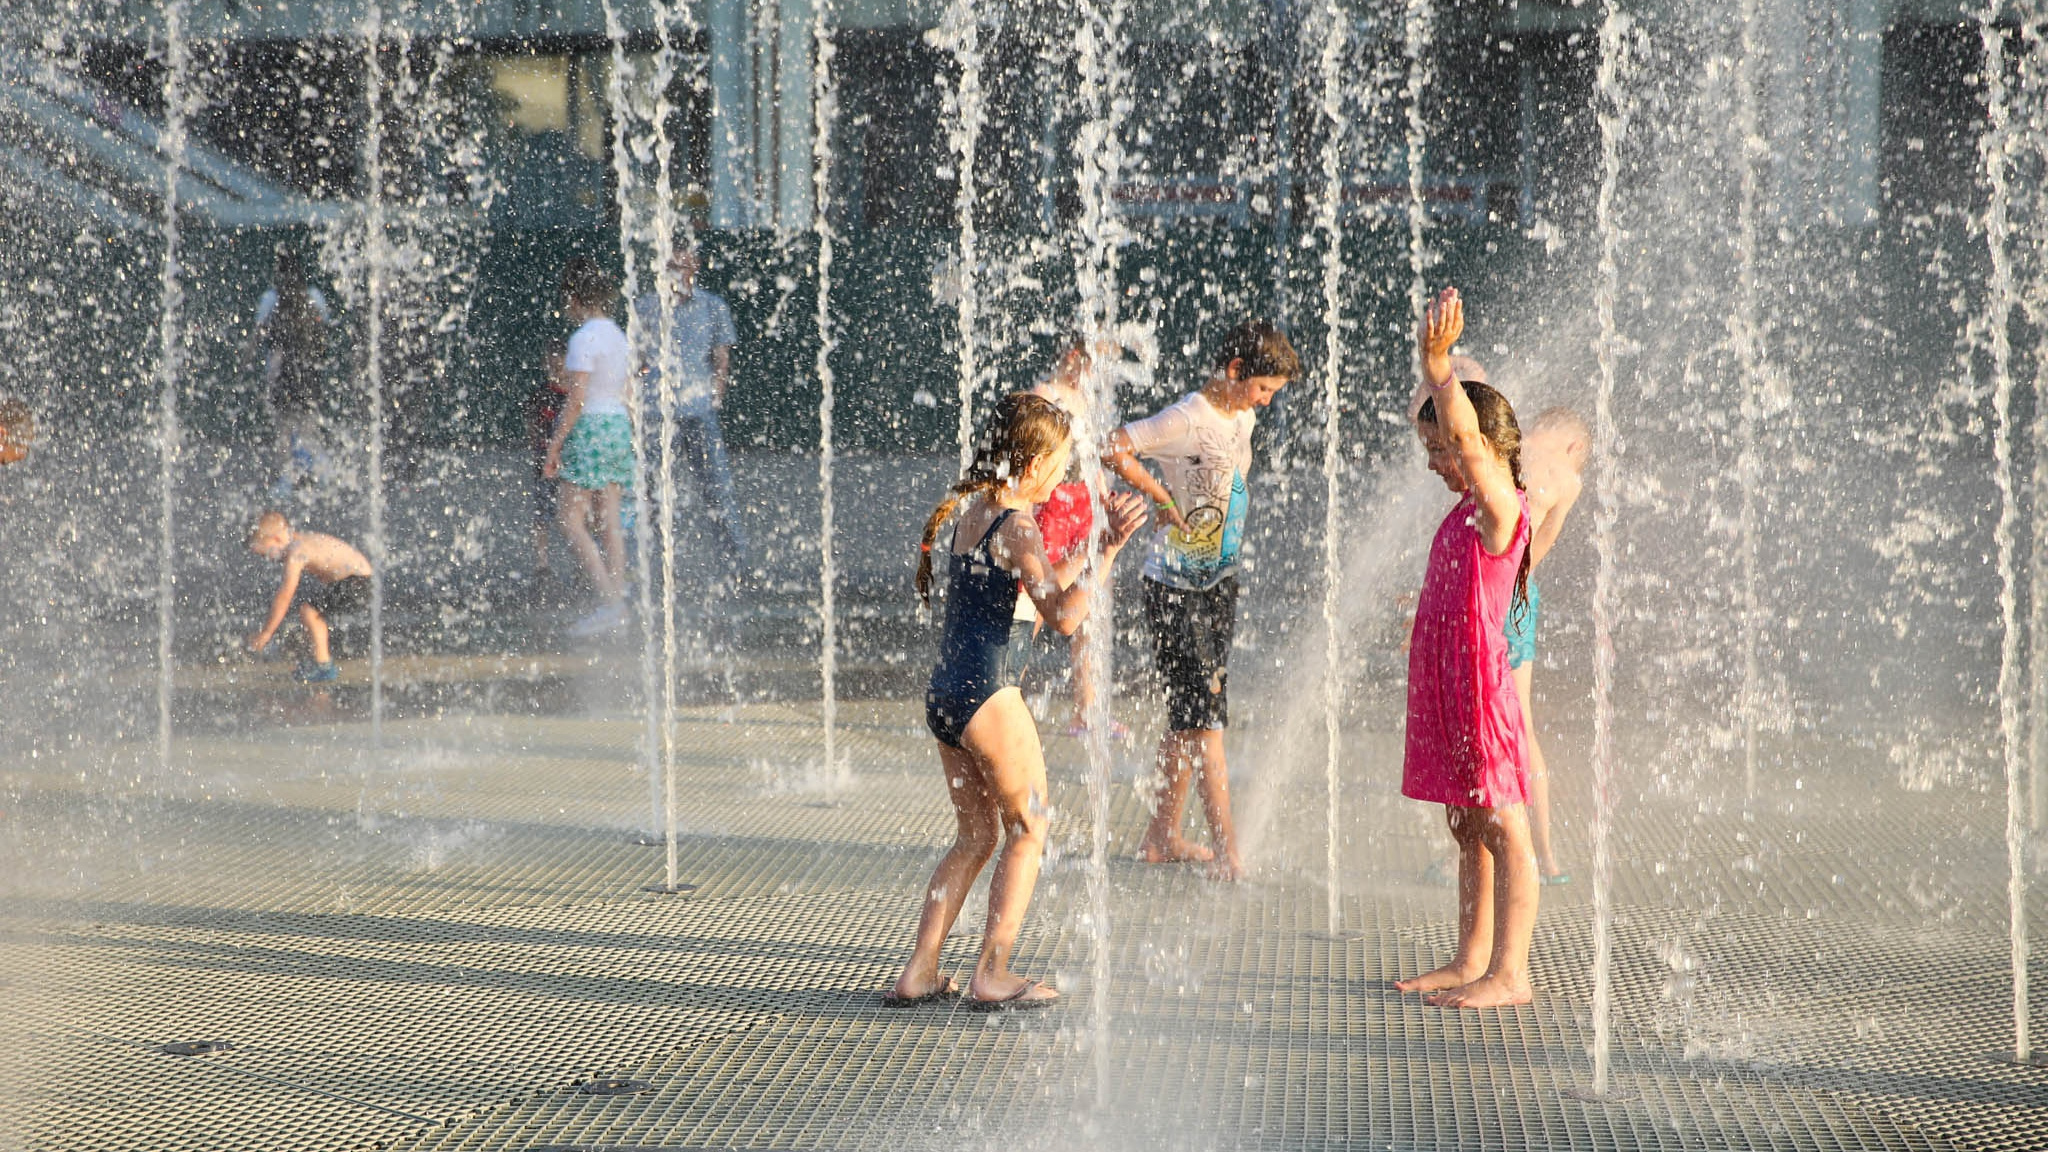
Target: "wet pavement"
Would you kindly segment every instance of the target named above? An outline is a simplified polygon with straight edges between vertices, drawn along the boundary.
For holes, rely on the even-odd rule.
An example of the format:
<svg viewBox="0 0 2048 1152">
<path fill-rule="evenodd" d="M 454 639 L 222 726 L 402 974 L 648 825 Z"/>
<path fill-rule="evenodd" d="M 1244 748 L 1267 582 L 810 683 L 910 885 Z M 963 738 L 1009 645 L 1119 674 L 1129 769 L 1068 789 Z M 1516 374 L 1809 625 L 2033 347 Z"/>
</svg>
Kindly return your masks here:
<svg viewBox="0 0 2048 1152">
<path fill-rule="evenodd" d="M 52 1149 L 1336 1148 L 2033 1149 L 2048 1146 L 2048 1069 L 2012 1066 L 2001 797 L 1990 790 L 1903 791 L 1886 770 L 1780 778 L 1753 804 L 1631 776 L 1615 830 L 1613 1074 L 1609 1099 L 1591 1101 L 1591 916 L 1583 779 L 1560 787 L 1563 852 L 1574 882 L 1544 890 L 1532 1006 L 1464 1014 L 1425 1006 L 1387 981 L 1442 961 L 1453 939 L 1452 893 L 1422 878 L 1445 841 L 1436 815 L 1395 795 L 1399 749 L 1391 724 L 1362 724 L 1345 737 L 1339 925 L 1327 923 L 1320 740 L 1296 748 L 1253 721 L 1232 733 L 1238 800 L 1255 874 L 1235 887 L 1133 860 L 1152 722 L 1116 751 L 1104 867 L 1091 868 L 1085 760 L 1077 742 L 1049 735 L 1054 843 L 1015 963 L 1056 982 L 1066 999 L 1043 1013 L 983 1015 L 952 1002 L 905 1010 L 878 1002 L 906 952 L 921 885 L 951 829 L 930 742 L 914 704 L 843 701 L 837 771 L 822 763 L 819 705 L 803 700 L 690 705 L 677 714 L 678 874 L 695 892 L 658 895 L 665 852 L 634 841 L 658 824 L 630 691 L 637 665 L 586 653 L 535 658 L 440 657 L 393 663 L 398 682 L 465 685 L 456 704 L 387 719 L 380 748 L 344 700 L 364 673 L 352 665 L 325 707 L 277 666 L 184 687 L 272 710 L 229 731 L 187 726 L 166 771 L 149 744 L 114 741 L 15 760 L 5 772 L 5 850 L 19 865 L 4 904 L 2 1047 L 9 1053 L 0 1145 Z M 963 981 L 978 942 L 979 892 L 946 954 Z M 1583 753 L 1582 731 L 1562 707 L 1552 760 L 1568 766 Z M 540 715 L 513 690 L 540 698 L 573 689 L 577 704 Z M 1097 940 L 1088 885 L 1105 883 L 1107 922 Z M 227 1044 L 200 1055 L 169 1055 L 167 1043 Z"/>
</svg>

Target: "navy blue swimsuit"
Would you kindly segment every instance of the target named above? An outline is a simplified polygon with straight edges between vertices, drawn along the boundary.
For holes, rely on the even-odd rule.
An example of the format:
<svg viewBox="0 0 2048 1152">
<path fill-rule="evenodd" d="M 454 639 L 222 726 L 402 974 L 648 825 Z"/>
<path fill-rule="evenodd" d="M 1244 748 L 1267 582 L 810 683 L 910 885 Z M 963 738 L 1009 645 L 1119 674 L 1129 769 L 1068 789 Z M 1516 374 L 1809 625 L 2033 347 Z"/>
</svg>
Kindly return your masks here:
<svg viewBox="0 0 2048 1152">
<path fill-rule="evenodd" d="M 936 738 L 950 747 L 961 747 L 962 733 L 977 711 L 996 692 L 1019 683 L 1030 656 L 1033 621 L 1014 619 L 1019 589 L 1019 579 L 998 566 L 989 550 L 992 538 L 1015 510 L 1007 509 L 997 515 L 974 548 L 965 553 L 949 552 L 946 612 L 939 654 L 926 695 L 927 725 Z"/>
</svg>

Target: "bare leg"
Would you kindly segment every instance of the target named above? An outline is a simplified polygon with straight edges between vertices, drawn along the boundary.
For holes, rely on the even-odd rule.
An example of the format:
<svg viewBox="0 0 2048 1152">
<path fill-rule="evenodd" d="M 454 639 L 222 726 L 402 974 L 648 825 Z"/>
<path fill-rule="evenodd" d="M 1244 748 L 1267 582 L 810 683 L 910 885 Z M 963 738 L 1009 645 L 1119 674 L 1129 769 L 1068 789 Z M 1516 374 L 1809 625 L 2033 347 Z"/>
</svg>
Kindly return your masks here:
<svg viewBox="0 0 2048 1152">
<path fill-rule="evenodd" d="M 1549 785 L 1546 761 L 1538 739 L 1533 713 L 1532 681 L 1533 677 L 1533 660 L 1514 669 L 1512 673 L 1520 703 L 1528 747 L 1530 774 L 1529 830 L 1534 852 L 1541 874 L 1546 877 L 1559 875 L 1561 871 L 1557 864 L 1550 837 Z"/>
<path fill-rule="evenodd" d="M 1199 775 L 1200 793 L 1211 834 L 1213 862 L 1209 872 L 1213 878 L 1233 881 L 1241 878 L 1244 868 L 1235 840 L 1233 820 L 1230 807 L 1228 774 L 1223 743 L 1224 732 L 1219 729 L 1203 729 L 1198 732 L 1202 750 L 1194 766 Z"/>
<path fill-rule="evenodd" d="M 1206 848 L 1190 843 L 1180 835 L 1180 825 L 1188 788 L 1195 770 L 1195 761 L 1202 751 L 1202 730 L 1169 730 L 1161 739 L 1157 755 L 1161 783 L 1153 816 L 1139 850 L 1139 858 L 1146 863 L 1205 862 L 1213 860 L 1213 854 Z"/>
<path fill-rule="evenodd" d="M 589 528 L 589 521 L 594 493 L 563 481 L 560 487 L 558 506 L 558 516 L 565 538 L 583 566 L 593 586 L 601 596 L 609 598 L 604 562 Z"/>
<path fill-rule="evenodd" d="M 330 638 L 330 629 L 322 616 L 312 605 L 301 603 L 298 608 L 302 625 L 306 631 L 313 661 L 317 664 L 331 663 Z"/>
<path fill-rule="evenodd" d="M 1480 834 L 1480 814 L 1488 810 L 1447 806 L 1447 819 L 1458 848 L 1458 944 L 1451 963 L 1417 977 L 1396 981 L 1397 990 L 1431 992 L 1463 986 L 1484 974 L 1493 949 L 1494 861 Z"/>
<path fill-rule="evenodd" d="M 919 921 L 913 953 L 894 986 L 893 994 L 899 997 L 917 997 L 941 990 L 945 982 L 937 970 L 941 949 L 977 876 L 994 853 L 1000 829 L 995 801 L 987 787 L 985 770 L 972 753 L 940 744 L 940 757 L 949 796 L 955 809 L 957 828 L 955 841 L 933 873 Z"/>
<path fill-rule="evenodd" d="M 618 484 L 609 484 L 597 494 L 608 582 L 604 587 L 606 599 L 615 602 L 625 599 L 624 578 L 626 567 L 623 524 L 621 514 L 622 490 Z"/>
<path fill-rule="evenodd" d="M 537 573 L 546 573 L 550 567 L 549 526 L 544 518 L 537 516 L 532 525 L 532 541 L 535 557 L 535 569 Z"/>
<path fill-rule="evenodd" d="M 970 994 L 981 1000 L 1004 1000 L 1016 995 L 1030 983 L 1009 971 L 1009 960 L 1039 873 L 1047 830 L 1045 765 L 1035 723 L 1017 688 L 1002 689 L 982 705 L 963 732 L 963 742 L 983 768 L 1005 834 L 991 877 L 987 919 L 981 952 L 970 986 Z M 1053 999 L 1059 995 L 1053 988 L 1040 985 L 1025 992 L 1024 1000 Z"/>
<path fill-rule="evenodd" d="M 1466 810 L 1478 817 L 1478 835 L 1495 860 L 1492 908 L 1494 915 L 1491 955 L 1484 975 L 1463 986 L 1442 991 L 1431 997 L 1429 1002 L 1440 1006 L 1467 1008 L 1507 1006 L 1528 1003 L 1533 997 L 1528 961 L 1539 898 L 1539 882 L 1529 838 L 1527 814 L 1521 805 L 1489 809 Z"/>
</svg>

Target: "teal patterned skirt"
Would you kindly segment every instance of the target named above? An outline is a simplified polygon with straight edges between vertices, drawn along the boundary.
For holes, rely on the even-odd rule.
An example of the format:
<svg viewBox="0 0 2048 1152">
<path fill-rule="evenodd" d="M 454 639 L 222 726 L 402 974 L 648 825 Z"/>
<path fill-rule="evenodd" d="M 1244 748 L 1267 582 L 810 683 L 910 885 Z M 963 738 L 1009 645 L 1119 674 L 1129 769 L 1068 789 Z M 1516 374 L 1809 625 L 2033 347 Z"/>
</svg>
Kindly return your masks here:
<svg viewBox="0 0 2048 1152">
<path fill-rule="evenodd" d="M 611 483 L 630 488 L 634 477 L 635 461 L 630 419 L 623 413 L 582 414 L 563 444 L 559 476 L 575 487 L 599 491 Z"/>
</svg>

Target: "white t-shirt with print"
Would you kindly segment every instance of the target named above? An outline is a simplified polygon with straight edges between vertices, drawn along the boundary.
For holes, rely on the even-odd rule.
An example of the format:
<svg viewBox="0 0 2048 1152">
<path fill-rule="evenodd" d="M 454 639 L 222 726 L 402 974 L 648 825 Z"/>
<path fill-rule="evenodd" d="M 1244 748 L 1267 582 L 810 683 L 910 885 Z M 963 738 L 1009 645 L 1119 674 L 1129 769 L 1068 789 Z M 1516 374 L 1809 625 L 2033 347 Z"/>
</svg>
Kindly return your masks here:
<svg viewBox="0 0 2048 1152">
<path fill-rule="evenodd" d="M 582 413 L 587 414 L 626 414 L 625 401 L 630 352 L 625 334 L 614 321 L 606 316 L 587 320 L 568 341 L 564 363 L 564 371 L 588 373 Z"/>
<path fill-rule="evenodd" d="M 1225 416 L 1198 390 L 1152 416 L 1123 426 L 1135 455 L 1154 463 L 1189 528 L 1185 532 L 1160 518 L 1144 568 L 1145 577 L 1169 586 L 1205 591 L 1234 573 L 1244 534 L 1255 415 L 1251 409 Z"/>
</svg>

